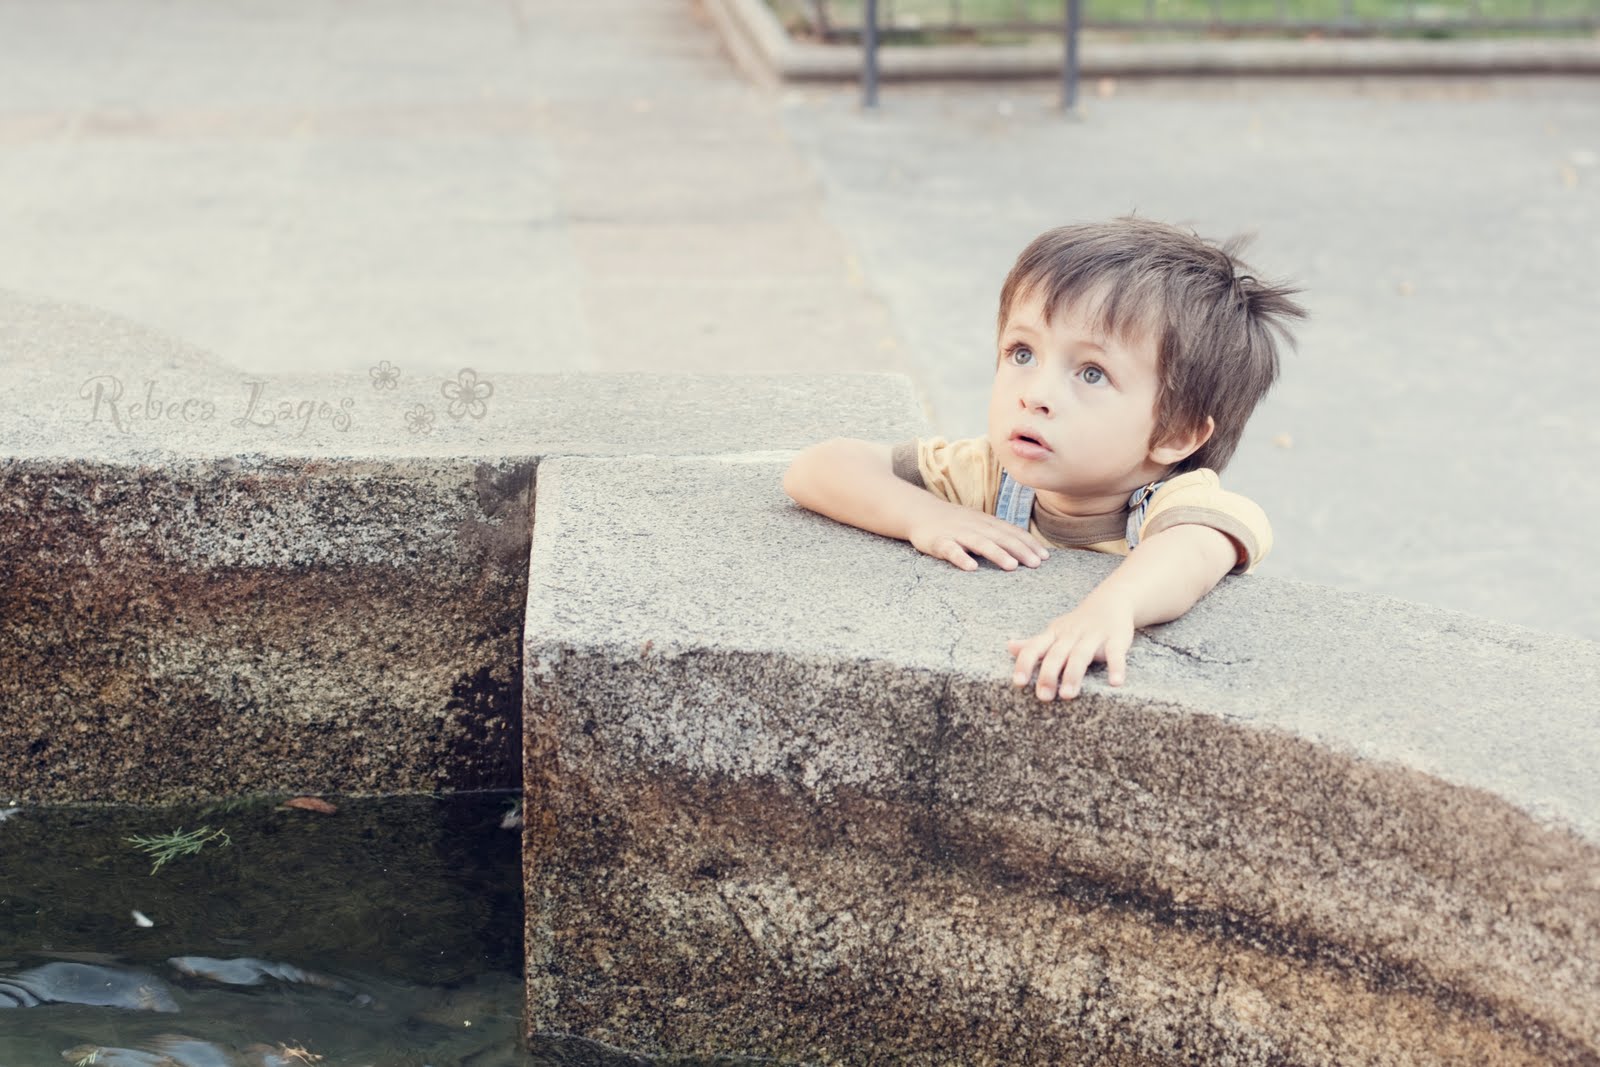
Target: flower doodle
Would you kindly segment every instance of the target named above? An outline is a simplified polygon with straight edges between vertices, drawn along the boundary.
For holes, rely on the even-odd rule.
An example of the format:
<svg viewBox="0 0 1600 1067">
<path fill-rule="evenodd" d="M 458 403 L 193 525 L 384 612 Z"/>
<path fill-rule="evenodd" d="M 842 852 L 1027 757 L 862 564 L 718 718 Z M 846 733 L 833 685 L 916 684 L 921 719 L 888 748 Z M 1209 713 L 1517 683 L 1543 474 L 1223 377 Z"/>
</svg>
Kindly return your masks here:
<svg viewBox="0 0 1600 1067">
<path fill-rule="evenodd" d="M 404 417 L 409 430 L 414 435 L 428 434 L 432 432 L 435 416 L 432 409 L 423 404 L 419 403 L 410 410 L 406 412 Z"/>
<path fill-rule="evenodd" d="M 377 365 L 369 369 L 369 373 L 375 390 L 392 390 L 396 388 L 401 371 L 388 360 L 383 360 Z"/>
<path fill-rule="evenodd" d="M 448 413 L 454 419 L 460 419 L 467 415 L 479 420 L 487 414 L 487 399 L 494 393 L 493 384 L 486 381 L 479 381 L 476 372 L 466 367 L 459 374 L 457 380 L 444 383 L 440 391 L 449 400 Z"/>
</svg>

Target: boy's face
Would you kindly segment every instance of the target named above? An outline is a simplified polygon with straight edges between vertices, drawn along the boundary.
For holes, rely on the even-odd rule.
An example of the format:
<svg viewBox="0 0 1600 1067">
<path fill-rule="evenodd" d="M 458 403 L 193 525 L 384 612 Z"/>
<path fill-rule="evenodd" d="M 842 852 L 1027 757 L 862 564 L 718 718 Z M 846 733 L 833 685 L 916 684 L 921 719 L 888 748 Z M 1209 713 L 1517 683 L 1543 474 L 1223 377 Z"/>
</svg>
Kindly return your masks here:
<svg viewBox="0 0 1600 1067">
<path fill-rule="evenodd" d="M 1162 476 L 1174 460 L 1151 446 L 1158 388 L 1158 357 L 1153 337 L 1111 338 L 1100 331 L 1095 298 L 1058 308 L 1053 321 L 1045 321 L 1043 296 L 1035 288 L 1017 293 L 999 337 L 999 356 L 989 408 L 989 440 L 1002 467 L 1018 482 L 1033 488 L 1051 509 L 1072 514 L 1101 514 L 1123 508 L 1130 492 Z"/>
</svg>

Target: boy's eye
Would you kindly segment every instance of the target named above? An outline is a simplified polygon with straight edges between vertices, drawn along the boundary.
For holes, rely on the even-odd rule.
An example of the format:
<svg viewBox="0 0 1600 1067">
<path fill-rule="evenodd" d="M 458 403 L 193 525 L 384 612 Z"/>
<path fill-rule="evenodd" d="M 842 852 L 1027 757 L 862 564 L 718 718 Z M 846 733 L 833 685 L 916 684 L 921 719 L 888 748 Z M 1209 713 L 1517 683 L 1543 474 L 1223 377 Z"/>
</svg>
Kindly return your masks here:
<svg viewBox="0 0 1600 1067">
<path fill-rule="evenodd" d="M 1099 385 L 1106 381 L 1106 375 L 1102 369 L 1094 365 L 1090 365 L 1083 368 L 1079 371 L 1079 376 L 1086 384 L 1093 385 Z"/>
<path fill-rule="evenodd" d="M 1008 350 L 1007 356 L 1015 365 L 1024 366 L 1032 362 L 1033 356 L 1031 349 L 1024 345 L 1017 345 Z"/>
</svg>

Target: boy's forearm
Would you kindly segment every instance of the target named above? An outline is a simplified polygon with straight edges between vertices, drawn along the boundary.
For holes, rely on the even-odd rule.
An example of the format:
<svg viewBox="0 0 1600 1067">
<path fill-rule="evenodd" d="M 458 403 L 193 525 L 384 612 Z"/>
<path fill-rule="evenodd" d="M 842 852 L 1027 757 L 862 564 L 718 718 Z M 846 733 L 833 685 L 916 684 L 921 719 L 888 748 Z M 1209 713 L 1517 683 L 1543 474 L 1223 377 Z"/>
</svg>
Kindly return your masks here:
<svg viewBox="0 0 1600 1067">
<path fill-rule="evenodd" d="M 932 494 L 899 478 L 893 471 L 891 449 L 887 445 L 838 437 L 810 447 L 794 459 L 783 480 L 784 489 L 798 504 L 838 521 L 885 536 L 907 541 L 916 519 L 928 509 L 941 503 Z"/>
<path fill-rule="evenodd" d="M 1131 608 L 1135 628 L 1171 621 L 1183 615 L 1233 569 L 1238 557 L 1234 542 L 1221 532 L 1207 527 L 1187 524 L 1171 527 L 1141 542 L 1129 556 L 1084 601 L 1117 597 Z"/>
</svg>

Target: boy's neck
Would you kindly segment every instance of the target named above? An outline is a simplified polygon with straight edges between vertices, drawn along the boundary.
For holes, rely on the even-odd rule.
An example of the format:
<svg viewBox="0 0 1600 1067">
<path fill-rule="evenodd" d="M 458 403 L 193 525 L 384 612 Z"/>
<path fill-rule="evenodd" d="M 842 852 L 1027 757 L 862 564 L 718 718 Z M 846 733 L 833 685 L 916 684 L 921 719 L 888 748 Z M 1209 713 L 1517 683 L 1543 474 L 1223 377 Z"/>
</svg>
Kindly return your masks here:
<svg viewBox="0 0 1600 1067">
<path fill-rule="evenodd" d="M 1121 515 L 1126 510 L 1129 497 L 1134 490 L 1118 494 L 1075 496 L 1047 490 L 1035 490 L 1035 506 L 1054 516 L 1067 519 L 1091 519 L 1114 515 Z"/>
<path fill-rule="evenodd" d="M 1077 495 L 1042 489 L 1035 489 L 1035 505 L 1050 514 L 1065 519 L 1088 520 L 1113 515 L 1123 515 L 1128 509 L 1130 497 L 1140 488 L 1166 480 L 1172 476 L 1172 471 L 1150 471 L 1148 479 L 1128 487 L 1104 493 Z"/>
</svg>

